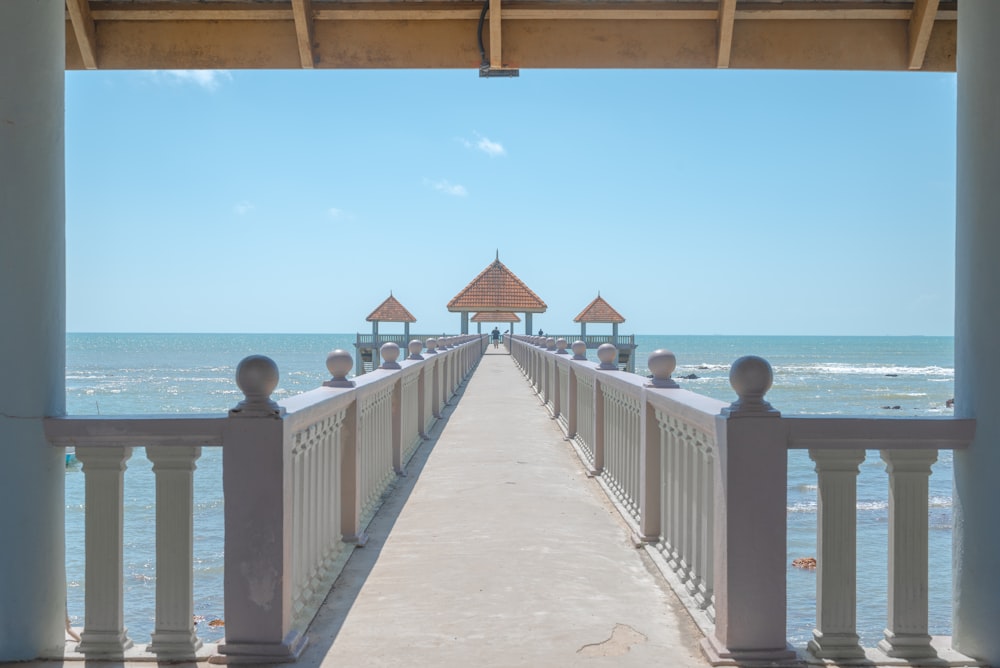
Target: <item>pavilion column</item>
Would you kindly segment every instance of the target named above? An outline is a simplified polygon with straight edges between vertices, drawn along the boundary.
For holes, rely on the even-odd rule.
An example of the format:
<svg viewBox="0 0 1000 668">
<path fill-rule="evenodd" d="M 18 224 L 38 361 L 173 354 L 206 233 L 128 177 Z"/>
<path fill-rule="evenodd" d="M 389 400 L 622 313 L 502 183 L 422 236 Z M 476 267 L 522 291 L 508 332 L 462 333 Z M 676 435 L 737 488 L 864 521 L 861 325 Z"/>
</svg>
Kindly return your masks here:
<svg viewBox="0 0 1000 668">
<path fill-rule="evenodd" d="M 469 334 L 469 315 L 467 311 L 461 311 L 461 329 L 460 333 L 464 335 Z"/>
<path fill-rule="evenodd" d="M 65 207 L 64 130 L 65 0 L 3 0 L 0 4 L 0 270 L 0 363 L 5 391 L 0 394 L 0 504 L 0 533 L 5 544 L 0 556 L 0 662 L 62 655 L 64 644 L 66 578 L 64 560 L 64 450 L 49 446 L 43 432 L 43 417 L 65 414 Z"/>
<path fill-rule="evenodd" d="M 1000 568 L 1000 533 L 995 515 L 1000 504 L 1000 383 L 1000 355 L 997 348 L 997 333 L 1000 329 L 1000 263 L 995 262 L 1000 243 L 1000 68 L 1000 40 L 995 39 L 1000 26 L 1000 3 L 995 0 L 962 0 L 958 26 L 956 225 L 955 415 L 977 419 L 976 437 L 968 450 L 954 453 L 954 608 L 953 645 L 961 652 L 994 665 L 1000 665 Z"/>
<path fill-rule="evenodd" d="M 525 316 L 525 334 L 529 336 L 533 335 L 532 322 L 532 313 L 526 311 Z"/>
</svg>

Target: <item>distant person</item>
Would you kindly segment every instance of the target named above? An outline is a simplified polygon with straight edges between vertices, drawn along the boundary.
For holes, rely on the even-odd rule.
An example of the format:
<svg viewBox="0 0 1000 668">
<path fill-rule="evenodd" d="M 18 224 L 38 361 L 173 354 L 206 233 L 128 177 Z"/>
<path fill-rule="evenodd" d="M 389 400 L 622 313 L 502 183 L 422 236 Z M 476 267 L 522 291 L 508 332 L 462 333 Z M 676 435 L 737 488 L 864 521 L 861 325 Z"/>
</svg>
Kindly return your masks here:
<svg viewBox="0 0 1000 668">
<path fill-rule="evenodd" d="M 494 348 L 498 348 L 500 340 L 500 332 L 497 326 L 491 331 L 491 336 Z"/>
<path fill-rule="evenodd" d="M 540 328 L 538 332 L 538 336 L 544 336 L 543 330 Z"/>
</svg>

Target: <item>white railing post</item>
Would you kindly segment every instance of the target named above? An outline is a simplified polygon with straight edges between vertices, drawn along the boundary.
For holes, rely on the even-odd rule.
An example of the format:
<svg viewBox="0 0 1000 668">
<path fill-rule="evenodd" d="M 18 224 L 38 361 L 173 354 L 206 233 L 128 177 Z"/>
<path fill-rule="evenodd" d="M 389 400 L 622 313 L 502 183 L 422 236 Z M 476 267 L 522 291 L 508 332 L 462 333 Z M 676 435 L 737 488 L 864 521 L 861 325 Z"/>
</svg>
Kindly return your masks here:
<svg viewBox="0 0 1000 668">
<path fill-rule="evenodd" d="M 133 644 L 124 625 L 123 606 L 123 558 L 124 472 L 132 451 L 131 447 L 104 447 L 82 448 L 75 454 L 82 465 L 85 478 L 85 583 L 85 620 L 78 651 L 92 658 L 121 657 Z"/>
<path fill-rule="evenodd" d="M 860 463 L 865 460 L 865 450 L 810 450 L 809 455 L 815 463 L 818 484 L 817 531 L 817 552 L 816 619 L 817 627 L 808 646 L 810 652 L 818 658 L 835 660 L 865 657 L 864 649 L 860 646 L 856 626 L 856 559 L 857 478 Z"/>
<path fill-rule="evenodd" d="M 202 448 L 195 446 L 147 446 L 146 453 L 153 465 L 156 493 L 156 606 L 155 629 L 151 637 L 150 651 L 156 653 L 159 659 L 192 657 L 203 644 L 196 634 L 193 622 L 193 559 L 194 511 L 193 474 Z"/>
<path fill-rule="evenodd" d="M 928 631 L 928 481 L 937 453 L 933 450 L 882 450 L 881 455 L 886 464 L 889 478 L 889 535 L 888 618 L 883 640 L 879 641 L 878 648 L 892 658 L 915 659 L 937 656 Z"/>
<path fill-rule="evenodd" d="M 740 398 L 716 418 L 719 454 L 716 459 L 715 550 L 715 631 L 702 644 L 712 663 L 773 662 L 792 661 L 796 656 L 786 641 L 786 527 L 787 445 L 780 416 L 763 398 L 773 379 L 770 365 L 760 357 L 742 357 L 732 365 L 729 381 Z"/>
<path fill-rule="evenodd" d="M 568 370 L 568 387 L 566 404 L 567 416 L 567 438 L 572 439 L 577 436 L 578 426 L 578 416 L 579 412 L 577 404 L 578 398 L 577 375 L 572 364 Z"/>
<path fill-rule="evenodd" d="M 278 369 L 270 358 L 257 355 L 244 358 L 237 367 L 237 384 L 247 398 L 230 411 L 223 443 L 223 484 L 225 503 L 225 535 L 224 582 L 226 637 L 218 651 L 234 662 L 265 661 L 295 661 L 306 644 L 306 637 L 294 629 L 292 606 L 294 579 L 290 546 L 292 535 L 293 507 L 292 486 L 285 483 L 290 476 L 290 450 L 285 441 L 284 411 L 269 398 L 278 382 Z"/>
<path fill-rule="evenodd" d="M 639 532 L 637 539 L 644 543 L 657 543 L 661 532 L 661 492 L 662 488 L 661 473 L 661 440 L 659 427 L 656 417 L 656 410 L 648 403 L 644 391 L 641 406 L 640 420 L 639 491 Z"/>
</svg>

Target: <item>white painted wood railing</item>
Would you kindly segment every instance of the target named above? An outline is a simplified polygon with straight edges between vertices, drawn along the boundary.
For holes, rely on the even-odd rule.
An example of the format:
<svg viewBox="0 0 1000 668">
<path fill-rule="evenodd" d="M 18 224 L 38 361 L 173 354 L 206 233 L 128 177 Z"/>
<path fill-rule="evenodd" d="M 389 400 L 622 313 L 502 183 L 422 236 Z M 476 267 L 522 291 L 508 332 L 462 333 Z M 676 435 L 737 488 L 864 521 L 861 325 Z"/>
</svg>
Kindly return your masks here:
<svg viewBox="0 0 1000 668">
<path fill-rule="evenodd" d="M 729 376 L 738 400 L 730 404 L 683 390 L 670 377 L 677 363 L 672 353 L 657 350 L 648 357 L 652 380 L 616 370 L 614 345 L 597 350 L 601 365 L 587 361 L 582 343 L 569 355 L 563 340 L 555 346 L 540 337 L 508 336 L 510 352 L 549 411 L 553 411 L 585 463 L 612 500 L 706 634 L 705 653 L 715 666 L 757 662 L 779 665 L 801 661 L 868 661 L 873 665 L 896 661 L 976 662 L 932 641 L 928 629 L 928 478 L 938 450 L 966 448 L 973 438 L 975 421 L 949 418 L 911 419 L 784 417 L 763 399 L 773 379 L 769 363 L 755 356 L 736 360 Z M 879 450 L 886 465 L 890 500 L 888 617 L 883 638 L 874 649 L 860 646 L 857 630 L 856 476 L 866 450 Z M 796 652 L 786 642 L 787 450 L 806 449 L 815 462 L 818 479 L 817 544 L 817 627 L 807 649 Z M 560 379 L 554 391 L 544 378 L 551 367 Z M 546 392 L 556 392 L 559 400 L 550 400 Z"/>
<path fill-rule="evenodd" d="M 351 544 L 365 544 L 365 528 L 395 476 L 401 473 L 443 408 L 476 364 L 486 343 L 484 336 L 465 336 L 429 341 L 435 348 L 421 354 L 421 345 L 411 344 L 409 358 L 398 362 L 399 347 L 383 348 L 384 365 L 373 372 L 348 381 L 353 362 L 348 352 L 333 351 L 326 362 L 334 377 L 322 387 L 276 404 L 269 398 L 278 381 L 278 370 L 270 359 L 255 355 L 240 362 L 236 381 L 247 397 L 225 417 L 180 416 L 68 417 L 46 419 L 46 436 L 55 447 L 73 446 L 85 477 L 85 619 L 80 641 L 60 658 L 189 660 L 220 652 L 230 661 L 294 661 L 306 643 L 305 631 L 344 564 Z M 202 447 L 222 447 L 225 509 L 225 641 L 217 647 L 204 645 L 195 633 L 193 621 L 193 472 Z M 144 447 L 153 465 L 156 488 L 156 626 L 149 645 L 135 646 L 125 630 L 123 572 L 125 469 L 134 447 Z"/>
</svg>

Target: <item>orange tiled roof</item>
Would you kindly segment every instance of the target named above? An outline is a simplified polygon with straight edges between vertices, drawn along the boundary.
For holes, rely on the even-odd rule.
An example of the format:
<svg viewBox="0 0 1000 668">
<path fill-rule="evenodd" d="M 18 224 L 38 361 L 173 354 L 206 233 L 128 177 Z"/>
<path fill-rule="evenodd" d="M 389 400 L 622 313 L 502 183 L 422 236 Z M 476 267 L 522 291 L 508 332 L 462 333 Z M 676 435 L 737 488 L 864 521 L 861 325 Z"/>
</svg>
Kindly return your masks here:
<svg viewBox="0 0 1000 668">
<path fill-rule="evenodd" d="M 625 322 L 625 318 L 614 309 L 599 295 L 574 318 L 574 322 L 597 323 L 621 323 Z"/>
<path fill-rule="evenodd" d="M 390 296 L 385 300 L 365 319 L 369 322 L 375 321 L 386 322 L 416 322 L 416 319 L 391 293 Z"/>
<path fill-rule="evenodd" d="M 494 312 L 484 312 L 478 313 L 471 318 L 471 322 L 503 323 L 516 322 L 521 322 L 521 318 L 513 312 L 496 311 Z"/>
<path fill-rule="evenodd" d="M 447 308 L 451 312 L 488 311 L 546 312 L 547 305 L 497 258 L 448 303 Z"/>
</svg>

